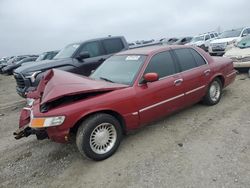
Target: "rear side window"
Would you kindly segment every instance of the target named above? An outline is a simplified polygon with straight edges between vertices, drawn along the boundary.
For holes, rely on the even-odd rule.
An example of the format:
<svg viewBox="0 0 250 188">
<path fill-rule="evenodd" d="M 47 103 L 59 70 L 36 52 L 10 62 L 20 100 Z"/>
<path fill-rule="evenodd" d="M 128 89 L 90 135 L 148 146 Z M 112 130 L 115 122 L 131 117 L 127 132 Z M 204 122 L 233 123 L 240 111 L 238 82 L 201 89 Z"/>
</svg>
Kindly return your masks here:
<svg viewBox="0 0 250 188">
<path fill-rule="evenodd" d="M 115 38 L 113 39 L 109 39 L 103 40 L 103 45 L 105 49 L 107 54 L 115 53 L 121 51 L 124 47 L 124 46 L 120 38 Z"/>
<path fill-rule="evenodd" d="M 189 49 L 191 52 L 198 66 L 201 66 L 206 64 L 206 62 L 202 56 L 196 51 L 193 49 Z"/>
<path fill-rule="evenodd" d="M 185 49 L 178 49 L 174 50 L 174 51 L 176 55 L 182 71 L 185 71 L 196 67 L 197 65 L 193 55 L 192 54 L 189 49 L 183 48 Z"/>
<path fill-rule="evenodd" d="M 211 33 L 210 36 L 212 38 L 216 37 L 214 35 L 214 34 Z"/>
<path fill-rule="evenodd" d="M 86 51 L 89 52 L 90 56 L 91 57 L 95 57 L 100 56 L 104 54 L 102 48 L 101 49 L 99 42 L 97 41 L 93 41 L 95 42 L 89 42 L 85 44 L 84 45 L 82 48 L 80 53 L 85 51 L 86 53 Z"/>
<path fill-rule="evenodd" d="M 144 74 L 153 72 L 158 74 L 159 76 L 159 78 L 165 77 L 176 73 L 175 62 L 174 62 L 170 53 L 171 52 L 162 52 L 153 56 L 150 61 L 146 69 Z"/>
</svg>

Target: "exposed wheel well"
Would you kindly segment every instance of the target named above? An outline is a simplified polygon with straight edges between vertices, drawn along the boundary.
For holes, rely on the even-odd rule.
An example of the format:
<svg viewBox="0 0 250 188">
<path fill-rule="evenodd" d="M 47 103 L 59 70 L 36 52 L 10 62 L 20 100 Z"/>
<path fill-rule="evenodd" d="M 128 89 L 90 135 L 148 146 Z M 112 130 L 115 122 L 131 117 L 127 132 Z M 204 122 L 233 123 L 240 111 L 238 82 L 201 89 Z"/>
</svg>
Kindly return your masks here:
<svg viewBox="0 0 250 188">
<path fill-rule="evenodd" d="M 223 76 L 219 75 L 221 76 L 214 77 L 220 79 L 221 83 L 222 83 L 222 87 L 224 87 L 225 80 Z"/>
<path fill-rule="evenodd" d="M 79 127 L 84 120 L 93 115 L 99 113 L 105 113 L 111 115 L 117 119 L 121 125 L 122 130 L 123 134 L 126 134 L 126 126 L 124 118 L 118 113 L 114 111 L 110 110 L 102 110 L 104 111 L 99 111 L 91 113 L 86 116 L 85 116 L 79 120 L 77 122 L 70 130 L 70 132 L 75 133 L 76 133 Z"/>
</svg>

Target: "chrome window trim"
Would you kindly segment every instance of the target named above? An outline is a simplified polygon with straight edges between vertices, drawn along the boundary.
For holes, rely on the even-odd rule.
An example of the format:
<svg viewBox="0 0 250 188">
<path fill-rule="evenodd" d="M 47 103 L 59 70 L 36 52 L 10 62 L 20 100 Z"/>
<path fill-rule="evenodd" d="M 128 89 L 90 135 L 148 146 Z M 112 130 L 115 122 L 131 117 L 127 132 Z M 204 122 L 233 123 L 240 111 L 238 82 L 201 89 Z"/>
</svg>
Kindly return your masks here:
<svg viewBox="0 0 250 188">
<path fill-rule="evenodd" d="M 209 64 L 205 57 L 196 50 L 197 49 L 191 48 L 177 48 L 180 49 L 192 49 L 196 51 L 205 61 L 206 64 L 200 66 L 194 67 L 194 68 L 183 71 L 178 72 L 174 74 L 170 75 L 160 78 L 159 79 L 158 81 L 163 80 L 169 77 L 175 76 L 179 74 L 184 73 L 188 71 L 194 70 L 201 67 L 209 65 Z M 144 73 L 147 67 L 146 67 L 140 79 L 139 80 L 143 78 Z M 138 81 L 138 86 L 144 85 L 145 84 L 140 84 Z M 167 51 L 171 52 L 169 51 L 174 51 L 174 49 L 169 49 L 171 50 L 167 50 Z M 151 60 L 153 56 L 152 56 L 150 60 Z M 165 51 L 164 51 L 162 52 L 167 52 Z M 175 60 L 174 61 L 176 64 Z M 160 51 L 159 53 L 161 53 Z"/>
</svg>

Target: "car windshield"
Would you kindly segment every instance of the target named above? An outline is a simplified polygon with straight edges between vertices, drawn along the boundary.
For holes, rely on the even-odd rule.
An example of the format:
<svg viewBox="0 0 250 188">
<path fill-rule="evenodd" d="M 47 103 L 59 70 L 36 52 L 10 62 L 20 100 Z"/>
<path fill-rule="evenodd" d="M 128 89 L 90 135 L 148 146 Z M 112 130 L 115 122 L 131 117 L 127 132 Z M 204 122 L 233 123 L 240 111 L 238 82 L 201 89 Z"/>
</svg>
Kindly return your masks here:
<svg viewBox="0 0 250 188">
<path fill-rule="evenodd" d="M 250 46 L 250 37 L 246 37 L 248 38 L 244 38 L 236 45 L 240 48 L 249 48 Z"/>
<path fill-rule="evenodd" d="M 194 37 L 191 41 L 191 42 L 195 42 L 202 41 L 204 40 L 204 36 L 198 36 Z"/>
<path fill-rule="evenodd" d="M 239 37 L 241 33 L 242 29 L 237 29 L 235 30 L 231 30 L 223 32 L 219 37 L 220 38 L 226 38 Z"/>
<path fill-rule="evenodd" d="M 36 61 L 40 61 L 44 60 L 44 59 L 46 55 L 46 53 L 43 53 L 40 55 L 39 56 L 36 60 Z"/>
<path fill-rule="evenodd" d="M 72 57 L 72 56 L 76 51 L 79 47 L 81 45 L 78 43 L 74 44 L 71 44 L 62 49 L 53 59 L 59 59 L 68 58 Z"/>
<path fill-rule="evenodd" d="M 117 55 L 111 57 L 105 61 L 98 68 L 90 77 L 94 79 L 103 80 L 110 82 L 119 83 L 121 84 L 132 85 L 140 68 L 144 62 L 147 56 L 143 55 Z"/>
</svg>

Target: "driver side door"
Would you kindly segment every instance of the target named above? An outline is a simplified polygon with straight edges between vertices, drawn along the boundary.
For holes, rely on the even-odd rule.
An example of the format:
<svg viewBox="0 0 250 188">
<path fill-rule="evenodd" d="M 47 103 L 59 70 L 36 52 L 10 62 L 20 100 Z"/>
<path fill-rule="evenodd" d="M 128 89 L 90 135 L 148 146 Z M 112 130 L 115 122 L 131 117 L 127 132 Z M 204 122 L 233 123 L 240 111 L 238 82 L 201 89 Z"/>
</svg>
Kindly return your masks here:
<svg viewBox="0 0 250 188">
<path fill-rule="evenodd" d="M 141 124 L 146 124 L 162 117 L 180 108 L 183 102 L 184 95 L 183 88 L 183 80 L 181 76 L 178 72 L 176 64 L 169 51 L 164 51 L 166 52 L 161 52 L 153 56 L 149 62 L 145 70 L 143 75 L 147 73 L 151 73 L 153 72 L 159 74 L 159 80 L 151 83 L 139 84 L 136 89 L 137 99 L 139 109 L 139 113 L 140 119 Z"/>
</svg>

